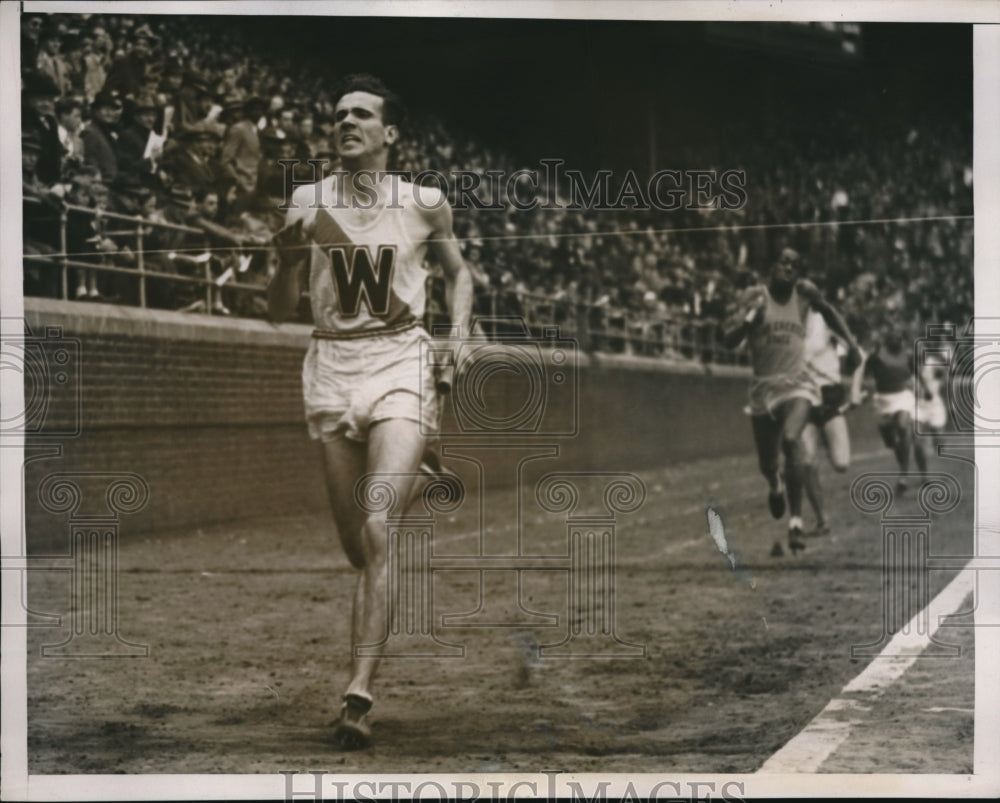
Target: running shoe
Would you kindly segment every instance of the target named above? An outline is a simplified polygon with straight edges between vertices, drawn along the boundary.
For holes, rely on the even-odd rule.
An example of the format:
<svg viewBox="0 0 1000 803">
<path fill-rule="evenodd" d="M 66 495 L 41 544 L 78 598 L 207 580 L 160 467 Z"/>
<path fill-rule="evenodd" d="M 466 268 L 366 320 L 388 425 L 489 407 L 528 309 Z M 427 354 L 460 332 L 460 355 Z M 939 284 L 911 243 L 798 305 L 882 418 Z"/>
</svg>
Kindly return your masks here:
<svg viewBox="0 0 1000 803">
<path fill-rule="evenodd" d="M 799 527 L 794 527 L 789 529 L 788 534 L 788 546 L 794 556 L 800 551 L 805 550 L 806 546 L 805 542 L 803 539 L 803 530 Z"/>
</svg>

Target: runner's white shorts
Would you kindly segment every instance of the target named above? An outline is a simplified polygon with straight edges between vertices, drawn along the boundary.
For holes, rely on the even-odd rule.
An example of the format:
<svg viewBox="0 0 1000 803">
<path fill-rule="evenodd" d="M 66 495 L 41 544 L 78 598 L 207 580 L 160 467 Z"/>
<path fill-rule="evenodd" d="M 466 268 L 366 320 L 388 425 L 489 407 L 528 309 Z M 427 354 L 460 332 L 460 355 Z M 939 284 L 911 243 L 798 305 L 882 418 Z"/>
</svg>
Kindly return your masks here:
<svg viewBox="0 0 1000 803">
<path fill-rule="evenodd" d="M 942 398 L 938 396 L 934 396 L 930 401 L 922 398 L 917 400 L 916 416 L 918 421 L 926 425 L 935 429 L 943 429 L 947 423 L 947 410 L 944 402 Z"/>
<path fill-rule="evenodd" d="M 880 423 L 887 423 L 897 412 L 905 412 L 913 415 L 915 404 L 915 398 L 912 390 L 907 389 L 899 392 L 883 394 L 875 393 L 872 398 L 874 411 L 880 419 Z"/>
<path fill-rule="evenodd" d="M 342 435 L 357 441 L 366 442 L 371 424 L 388 419 L 410 420 L 420 424 L 422 433 L 430 437 L 439 431 L 440 401 L 435 389 L 434 370 L 429 360 L 421 361 L 421 344 L 431 337 L 419 326 L 398 333 L 354 339 L 312 339 L 303 364 L 303 392 L 306 421 L 311 439 L 327 441 Z"/>
<path fill-rule="evenodd" d="M 797 376 L 782 375 L 754 378 L 751 384 L 749 396 L 749 406 L 751 415 L 773 415 L 776 408 L 786 401 L 795 398 L 803 398 L 809 401 L 811 406 L 819 406 L 821 402 L 821 395 L 819 387 L 811 376 L 806 371 Z"/>
</svg>

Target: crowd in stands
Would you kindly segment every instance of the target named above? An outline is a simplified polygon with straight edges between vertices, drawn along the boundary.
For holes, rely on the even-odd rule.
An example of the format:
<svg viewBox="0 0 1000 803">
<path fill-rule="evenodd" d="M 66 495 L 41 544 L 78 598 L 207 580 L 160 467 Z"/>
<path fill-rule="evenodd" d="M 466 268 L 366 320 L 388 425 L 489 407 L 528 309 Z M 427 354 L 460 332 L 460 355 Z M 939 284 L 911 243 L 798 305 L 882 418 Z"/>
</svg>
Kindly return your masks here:
<svg viewBox="0 0 1000 803">
<path fill-rule="evenodd" d="M 255 316 L 264 315 L 263 294 L 241 290 L 265 285 L 274 262 L 268 243 L 283 221 L 280 207 L 288 190 L 282 159 L 299 159 L 296 181 L 314 176 L 310 158 L 322 173 L 336 169 L 330 77 L 284 58 L 261 58 L 236 31 L 207 30 L 183 16 L 144 18 L 116 15 L 46 15 L 22 14 L 22 159 L 25 211 L 25 294 L 59 296 L 60 276 L 37 256 L 70 254 L 69 298 L 137 303 L 136 267 L 182 278 L 207 277 L 215 281 L 209 296 L 198 283 L 148 279 L 145 302 L 151 307 Z M 714 153 L 708 142 L 674 157 L 676 166 L 745 170 L 748 202 L 742 209 L 546 209 L 465 210 L 455 216 L 455 229 L 477 289 L 477 312 L 552 322 L 592 338 L 591 347 L 661 354 L 710 333 L 738 288 L 766 271 L 768 255 L 784 244 L 798 248 L 812 277 L 839 303 L 862 338 L 874 338 L 882 326 L 905 325 L 918 334 L 924 322 L 964 322 L 972 309 L 972 221 L 953 218 L 972 213 L 970 121 L 910 121 L 896 126 L 846 114 L 789 135 L 747 136 L 736 150 Z M 409 172 L 504 171 L 532 167 L 471 138 L 453 136 L 440 118 L 414 116 L 404 130 L 393 167 Z M 538 195 L 565 199 L 566 187 L 541 184 Z M 139 235 L 110 213 L 144 218 Z M 432 313 L 442 311 L 439 294 L 432 292 Z M 118 267 L 118 272 L 89 269 L 86 264 Z M 65 215 L 65 244 L 60 239 L 60 215 Z"/>
</svg>

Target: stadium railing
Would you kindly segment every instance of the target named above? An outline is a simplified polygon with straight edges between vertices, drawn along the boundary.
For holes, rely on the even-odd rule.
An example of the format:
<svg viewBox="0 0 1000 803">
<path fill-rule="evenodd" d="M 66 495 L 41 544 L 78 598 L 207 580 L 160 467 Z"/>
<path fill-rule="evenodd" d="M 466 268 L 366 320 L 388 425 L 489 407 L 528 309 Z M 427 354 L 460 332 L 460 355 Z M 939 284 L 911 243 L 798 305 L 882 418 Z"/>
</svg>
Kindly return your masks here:
<svg viewBox="0 0 1000 803">
<path fill-rule="evenodd" d="M 148 305 L 147 285 L 150 280 L 198 287 L 202 289 L 207 312 L 212 311 L 214 290 L 223 286 L 231 290 L 252 293 L 264 293 L 261 285 L 240 282 L 222 272 L 219 276 L 213 275 L 213 267 L 218 267 L 218 250 L 209 247 L 190 250 L 184 248 L 169 252 L 166 256 L 170 261 L 183 265 L 186 272 L 166 272 L 149 267 L 146 243 L 155 230 L 168 231 L 204 237 L 203 229 L 65 203 L 61 203 L 54 215 L 57 225 L 58 250 L 50 253 L 24 254 L 24 260 L 57 267 L 59 274 L 59 298 L 70 299 L 70 269 L 114 275 L 134 277 L 137 283 L 137 305 L 145 309 Z M 128 245 L 135 265 L 114 264 L 117 253 L 119 263 L 122 259 L 121 253 L 95 248 L 84 253 L 69 253 L 68 248 L 68 225 L 71 212 L 90 218 L 95 235 L 88 242 L 108 237 L 119 246 Z M 26 197 L 24 203 L 40 207 L 44 206 L 42 201 Z M 89 261 L 81 257 L 89 257 L 97 261 Z M 109 222 L 117 228 L 107 228 Z"/>
<path fill-rule="evenodd" d="M 504 330 L 504 316 L 521 317 L 533 338 L 541 343 L 558 337 L 575 339 L 583 350 L 717 364 L 746 364 L 746 354 L 726 349 L 717 340 L 717 322 L 709 318 L 655 314 L 526 292 L 496 289 L 476 295 L 476 313 L 486 321 L 485 335 L 500 340 L 510 333 Z M 236 281 L 231 271 L 212 272 L 219 269 L 219 249 L 201 248 L 189 253 L 183 249 L 167 254 L 168 258 L 184 265 L 187 272 L 169 273 L 149 268 L 145 245 L 155 228 L 204 237 L 202 229 L 63 203 L 57 210 L 59 251 L 24 255 L 24 260 L 54 267 L 59 271 L 59 296 L 66 301 L 70 298 L 70 271 L 74 269 L 135 278 L 138 286 L 137 306 L 148 307 L 147 283 L 152 280 L 198 287 L 204 294 L 204 313 L 213 313 L 213 295 L 221 287 L 254 295 L 263 301 L 265 286 Z M 90 216 L 98 235 L 129 246 L 135 265 L 115 264 L 115 253 L 96 249 L 80 255 L 67 252 L 69 213 Z M 41 201 L 25 197 L 25 203 L 43 206 Z M 85 256 L 96 258 L 96 262 L 78 258 Z M 106 228 L 110 221 L 116 228 Z"/>
<path fill-rule="evenodd" d="M 584 350 L 731 365 L 746 365 L 746 353 L 725 348 L 717 339 L 718 321 L 712 318 L 701 318 L 684 315 L 667 315 L 605 306 L 583 301 L 552 297 L 537 293 L 495 289 L 481 294 L 477 300 L 477 311 L 494 324 L 487 328 L 487 334 L 501 339 L 507 333 L 495 323 L 505 315 L 513 315 L 524 320 L 531 335 L 541 341 L 554 338 L 556 329 L 559 336 L 575 338 Z"/>
</svg>

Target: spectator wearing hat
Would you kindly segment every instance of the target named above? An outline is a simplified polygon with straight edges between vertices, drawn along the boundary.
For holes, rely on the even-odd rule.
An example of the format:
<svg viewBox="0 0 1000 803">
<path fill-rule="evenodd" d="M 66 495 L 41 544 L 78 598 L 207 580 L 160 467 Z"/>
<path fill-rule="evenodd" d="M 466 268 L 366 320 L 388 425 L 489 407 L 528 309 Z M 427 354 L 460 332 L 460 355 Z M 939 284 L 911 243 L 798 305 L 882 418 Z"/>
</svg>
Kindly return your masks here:
<svg viewBox="0 0 1000 803">
<path fill-rule="evenodd" d="M 144 216 L 144 211 L 149 196 L 153 194 L 153 190 L 139 177 L 127 172 L 121 172 L 111 188 L 111 211 L 124 215 L 135 216 Z"/>
<path fill-rule="evenodd" d="M 142 94 L 130 104 L 129 121 L 120 133 L 117 144 L 117 150 L 120 172 L 134 177 L 149 176 L 154 172 L 155 166 L 154 154 L 147 155 L 147 151 L 159 111 L 155 97 L 151 94 Z"/>
<path fill-rule="evenodd" d="M 148 218 L 155 210 L 156 204 L 155 193 L 136 176 L 128 173 L 121 173 L 111 188 L 109 207 L 112 212 L 137 218 Z M 113 273 L 105 278 L 106 286 L 110 288 L 111 294 L 122 303 L 136 306 L 139 302 L 138 285 L 133 277 L 126 274 Z M 125 240 L 121 241 L 116 260 L 120 265 L 135 268 L 138 262 L 132 246 L 138 242 L 130 236 Z M 144 238 L 151 229 L 144 227 Z M 129 224 L 115 227 L 129 229 Z"/>
<path fill-rule="evenodd" d="M 204 232 L 204 244 L 207 249 L 216 249 L 213 255 L 213 263 L 217 273 L 223 276 L 227 273 L 231 276 L 245 271 L 249 266 L 252 256 L 239 253 L 235 250 L 254 243 L 255 239 L 248 235 L 230 228 L 220 221 L 220 194 L 215 188 L 195 189 L 196 214 L 191 223 Z M 227 315 L 232 314 L 226 304 L 232 306 L 235 297 L 232 292 L 221 288 L 212 288 L 212 311 L 218 314 Z M 240 266 L 244 259 L 246 264 Z"/>
<path fill-rule="evenodd" d="M 42 148 L 36 131 L 23 131 L 21 148 L 23 213 L 23 247 L 25 255 L 51 255 L 56 253 L 59 240 L 59 218 L 63 200 L 37 177 L 37 167 Z M 30 259 L 24 261 L 24 294 L 36 296 L 58 297 L 60 281 L 55 263 Z"/>
<path fill-rule="evenodd" d="M 22 131 L 36 133 L 41 147 L 38 158 L 37 171 L 40 180 L 47 184 L 53 184 L 60 180 L 61 172 L 62 147 L 59 141 L 58 126 L 55 116 L 55 102 L 60 93 L 55 81 L 46 74 L 36 72 L 27 74 L 24 78 L 22 121 Z"/>
<path fill-rule="evenodd" d="M 104 86 L 104 90 L 118 90 L 124 98 L 135 98 L 141 93 L 147 82 L 147 77 L 154 62 L 154 49 L 159 40 L 153 33 L 149 25 L 144 24 L 137 27 L 131 35 L 131 47 L 129 51 L 115 60 L 110 69 Z"/>
<path fill-rule="evenodd" d="M 108 77 L 108 71 L 101 56 L 94 48 L 94 36 L 88 32 L 81 35 L 80 40 L 83 64 L 83 97 L 88 106 L 93 103 Z"/>
<path fill-rule="evenodd" d="M 62 42 L 62 37 L 57 27 L 50 25 L 43 28 L 39 38 L 39 50 L 36 63 L 36 70 L 52 79 L 58 89 L 58 95 L 70 94 L 71 86 L 69 76 L 69 68 L 64 58 L 61 54 Z"/>
<path fill-rule="evenodd" d="M 191 274 L 191 257 L 204 244 L 202 236 L 171 228 L 153 227 L 146 240 L 147 264 L 152 271 L 170 275 Z M 149 306 L 164 309 L 173 309 L 190 306 L 200 294 L 188 283 L 152 278 L 147 281 L 147 302 Z M 193 191 L 188 187 L 176 183 L 169 191 L 161 217 L 163 222 L 181 226 L 190 226 L 197 216 L 197 211 Z"/>
<path fill-rule="evenodd" d="M 221 170 L 218 165 L 217 156 L 220 139 L 217 129 L 209 123 L 202 122 L 190 126 L 181 132 L 179 138 L 179 147 L 171 153 L 169 169 L 176 183 L 193 188 L 203 188 L 214 187 L 219 179 Z"/>
<path fill-rule="evenodd" d="M 105 232 L 107 222 L 103 215 L 80 211 L 73 207 L 83 207 L 100 212 L 108 208 L 110 198 L 99 171 L 91 165 L 85 165 L 74 173 L 66 200 L 72 205 L 68 212 L 66 224 L 67 252 L 72 254 L 75 261 L 103 265 L 118 249 L 117 244 Z M 76 267 L 71 271 L 74 290 L 73 297 L 77 300 L 100 301 L 106 296 L 100 291 L 107 279 L 94 269 Z"/>
<path fill-rule="evenodd" d="M 84 146 L 84 161 L 94 166 L 100 171 L 103 181 L 110 185 L 116 179 L 119 170 L 117 144 L 118 136 L 118 127 L 124 108 L 120 94 L 115 90 L 104 90 L 96 97 L 92 107 L 93 118 L 82 130 L 80 135 Z"/>
<path fill-rule="evenodd" d="M 214 102 L 214 97 L 208 78 L 201 74 L 193 71 L 188 71 L 184 76 L 183 83 L 179 91 L 177 103 L 175 110 L 175 124 L 180 129 L 186 128 L 196 123 L 206 120 Z"/>
<path fill-rule="evenodd" d="M 218 119 L 227 126 L 231 124 L 240 117 L 240 114 L 248 98 L 246 91 L 238 87 L 229 89 L 222 94 L 222 98 L 219 102 L 221 105 L 221 111 Z"/>
<path fill-rule="evenodd" d="M 226 108 L 232 118 L 223 140 L 220 157 L 220 165 L 225 174 L 235 180 L 241 191 L 248 194 L 254 192 L 257 186 L 259 167 L 262 155 L 259 131 L 255 122 L 264 113 L 265 105 L 262 99 L 254 97 L 242 102 L 232 98 Z"/>
<path fill-rule="evenodd" d="M 106 27 L 100 24 L 95 24 L 91 29 L 90 33 L 92 40 L 94 53 L 99 56 L 106 70 L 112 62 L 114 51 L 114 43 Z"/>
<path fill-rule="evenodd" d="M 297 138 L 291 137 L 282 128 L 267 128 L 261 134 L 263 155 L 259 166 L 259 192 L 268 198 L 282 202 L 286 196 L 286 189 L 291 190 L 291 178 L 301 182 L 318 180 L 312 176 L 312 167 L 309 163 L 295 164 L 299 144 Z"/>
<path fill-rule="evenodd" d="M 158 91 L 162 78 L 163 72 L 165 68 L 163 61 L 153 61 L 148 65 L 146 73 L 141 83 L 139 91 L 128 99 L 134 100 L 141 96 L 152 96 L 156 102 L 158 108 L 162 105 L 158 96 Z"/>
<path fill-rule="evenodd" d="M 38 174 L 38 167 L 43 149 L 42 144 L 36 132 L 31 130 L 22 130 L 22 153 L 21 157 L 22 179 L 22 197 L 31 200 L 37 202 L 29 205 L 31 209 L 30 217 L 34 220 L 45 218 L 53 221 L 57 217 L 62 205 L 62 197 L 65 193 L 62 185 L 44 181 Z M 56 230 L 52 227 L 37 227 L 38 232 L 44 228 L 49 235 L 39 237 L 54 245 L 57 241 Z M 29 215 L 26 208 L 26 228 Z"/>
<path fill-rule="evenodd" d="M 103 28 L 96 26 L 82 38 L 83 60 L 85 65 L 84 96 L 88 104 L 92 103 L 105 84 L 107 76 L 107 70 L 110 63 L 110 58 L 101 46 L 101 42 L 108 37 Z"/>
<path fill-rule="evenodd" d="M 66 65 L 67 73 L 68 88 L 64 95 L 70 95 L 81 98 L 85 96 L 87 65 L 84 56 L 84 43 L 82 33 L 78 30 L 74 29 L 67 32 L 62 39 L 62 57 Z"/>
<path fill-rule="evenodd" d="M 44 23 L 44 16 L 37 14 L 22 14 L 20 24 L 20 49 L 22 70 L 32 70 L 36 68 L 39 52 L 39 40 Z"/>
<path fill-rule="evenodd" d="M 24 197 L 28 197 L 38 200 L 44 200 L 49 194 L 49 190 L 46 184 L 39 178 L 37 169 L 42 149 L 42 144 L 36 132 L 31 130 L 22 130 L 21 143 L 22 193 Z"/>
<path fill-rule="evenodd" d="M 63 150 L 63 170 L 71 163 L 83 163 L 83 144 L 80 134 L 83 124 L 83 105 L 82 101 L 74 97 L 69 98 L 60 98 L 55 104 L 55 114 L 58 138 Z"/>
<path fill-rule="evenodd" d="M 163 120 L 158 119 L 156 130 L 167 133 L 170 127 L 176 124 L 175 118 L 181 102 L 180 92 L 184 82 L 185 73 L 181 59 L 176 56 L 169 56 L 165 61 L 158 89 L 158 102 L 162 109 L 165 117 L 169 116 L 169 126 L 163 126 Z"/>
</svg>

